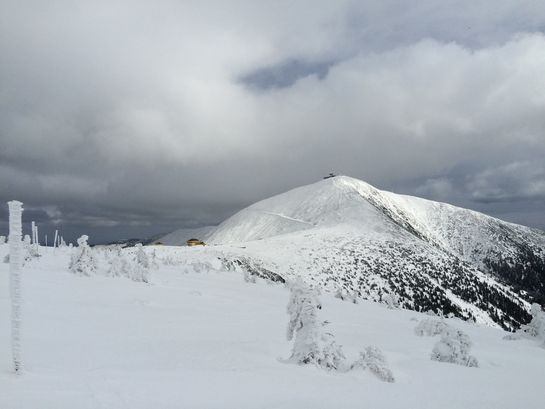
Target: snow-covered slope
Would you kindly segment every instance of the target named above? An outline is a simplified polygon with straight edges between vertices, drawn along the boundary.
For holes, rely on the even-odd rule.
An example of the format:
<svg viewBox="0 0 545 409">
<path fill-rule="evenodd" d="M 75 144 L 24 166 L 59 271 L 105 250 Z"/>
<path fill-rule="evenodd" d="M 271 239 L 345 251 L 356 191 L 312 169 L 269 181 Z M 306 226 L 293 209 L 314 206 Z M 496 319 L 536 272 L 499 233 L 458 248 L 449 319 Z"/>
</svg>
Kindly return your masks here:
<svg viewBox="0 0 545 409">
<path fill-rule="evenodd" d="M 473 342 L 471 353 L 479 360 L 480 368 L 471 368 L 429 360 L 436 338 L 415 336 L 414 328 L 426 315 L 406 310 L 388 309 L 383 305 L 366 301 L 354 304 L 323 294 L 320 318 L 332 322 L 328 327 L 351 361 L 368 344 L 381 348 L 396 379 L 395 383 L 381 382 L 368 371 L 357 370 L 344 373 L 323 371 L 311 366 L 299 366 L 278 360 L 289 356 L 291 345 L 286 339 L 288 290 L 282 285 L 244 282 L 242 274 L 224 269 L 218 258 L 229 256 L 230 247 L 195 248 L 158 246 L 144 250 L 156 254 L 159 268 L 152 271 L 150 284 L 136 283 L 127 279 L 106 277 L 106 260 L 99 253 L 99 269 L 92 277 L 79 277 L 68 272 L 69 249 L 40 249 L 42 257 L 29 261 L 23 270 L 23 357 L 25 372 L 20 376 L 10 373 L 8 302 L 8 265 L 0 262 L 0 409 L 164 409 L 187 408 L 226 409 L 395 408 L 540 409 L 545 405 L 544 349 L 532 340 L 504 341 L 505 331 L 451 319 L 445 322 L 467 333 Z M 5 256 L 8 246 L 0 246 L 0 261 Z M 123 249 L 125 255 L 135 249 Z"/>
<path fill-rule="evenodd" d="M 545 236 L 543 232 L 505 222 L 470 210 L 418 198 L 381 191 L 362 181 L 344 175 L 301 187 L 259 202 L 242 210 L 218 226 L 207 239 L 209 243 L 230 246 L 240 254 L 285 277 L 300 275 L 334 291 L 340 290 L 359 297 L 382 301 L 386 293 L 395 296 L 404 307 L 420 310 L 436 310 L 489 323 L 494 322 L 506 328 L 513 328 L 528 320 L 528 301 L 545 302 Z"/>
</svg>

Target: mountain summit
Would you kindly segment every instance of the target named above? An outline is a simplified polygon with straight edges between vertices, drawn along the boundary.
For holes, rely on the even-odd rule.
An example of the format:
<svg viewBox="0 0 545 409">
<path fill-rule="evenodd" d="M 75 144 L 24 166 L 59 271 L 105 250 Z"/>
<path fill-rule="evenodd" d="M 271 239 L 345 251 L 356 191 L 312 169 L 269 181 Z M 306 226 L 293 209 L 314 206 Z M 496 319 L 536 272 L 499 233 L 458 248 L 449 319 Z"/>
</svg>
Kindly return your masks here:
<svg viewBox="0 0 545 409">
<path fill-rule="evenodd" d="M 379 190 L 360 180 L 345 176 L 336 176 L 260 201 L 242 210 L 222 223 L 208 235 L 207 242 L 235 251 L 285 278 L 300 275 L 323 288 L 352 296 L 394 303 L 402 307 L 424 311 L 429 310 L 512 329 L 528 320 L 529 302 L 545 303 L 545 232 L 510 223 L 473 211 L 446 204 Z"/>
</svg>

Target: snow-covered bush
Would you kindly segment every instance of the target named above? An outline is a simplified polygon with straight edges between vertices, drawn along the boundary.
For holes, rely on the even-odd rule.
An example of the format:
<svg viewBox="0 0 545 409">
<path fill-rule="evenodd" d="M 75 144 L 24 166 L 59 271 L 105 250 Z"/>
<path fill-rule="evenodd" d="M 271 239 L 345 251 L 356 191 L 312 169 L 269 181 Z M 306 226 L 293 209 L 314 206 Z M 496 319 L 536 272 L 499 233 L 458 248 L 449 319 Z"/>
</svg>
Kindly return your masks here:
<svg viewBox="0 0 545 409">
<path fill-rule="evenodd" d="M 84 276 L 90 276 L 96 272 L 97 268 L 97 263 L 92 250 L 87 242 L 88 236 L 83 234 L 77 241 L 78 245 L 71 257 L 71 261 L 69 266 L 69 270 L 76 274 Z"/>
<path fill-rule="evenodd" d="M 297 277 L 297 280 L 289 284 L 290 298 L 287 309 L 290 319 L 287 330 L 287 337 L 288 341 L 294 340 L 291 356 L 287 361 L 299 364 L 312 364 L 328 370 L 346 370 L 345 358 L 341 346 L 336 343 L 333 335 L 322 330 L 327 323 L 318 321 L 318 312 L 321 308 L 317 291 L 305 285 L 301 279 Z"/>
<path fill-rule="evenodd" d="M 442 362 L 447 362 L 470 367 L 478 367 L 478 362 L 476 358 L 469 354 L 472 344 L 468 335 L 461 331 L 448 326 L 441 334 L 441 338 L 435 345 L 432 351 L 431 359 Z"/>
<path fill-rule="evenodd" d="M 142 245 L 136 244 L 137 250 L 135 255 L 133 256 L 123 254 L 122 248 L 118 247 L 116 254 L 112 256 L 109 262 L 109 267 L 107 275 L 113 277 L 125 277 L 134 281 L 149 283 L 149 259 L 142 247 Z"/>
<path fill-rule="evenodd" d="M 5 244 L 6 244 L 6 237 L 4 236 L 0 236 L 0 245 Z"/>
<path fill-rule="evenodd" d="M 365 370 L 367 369 L 380 379 L 386 382 L 394 382 L 395 380 L 391 370 L 389 368 L 385 356 L 379 348 L 375 346 L 370 346 L 366 348 L 364 352 L 360 352 L 360 356 L 358 360 L 352 364 L 351 369 L 361 368 Z"/>
<path fill-rule="evenodd" d="M 441 320 L 442 321 L 431 319 L 422 319 L 417 325 L 414 330 L 415 334 L 419 336 L 432 336 L 439 335 L 448 328 L 448 324 Z"/>
<path fill-rule="evenodd" d="M 163 263 L 163 265 L 168 266 L 174 266 L 182 264 L 182 262 L 171 255 L 167 255 L 162 259 Z"/>
<path fill-rule="evenodd" d="M 339 288 L 335 293 L 334 297 L 345 301 L 349 301 L 355 304 L 357 304 L 358 303 L 356 294 L 350 293 L 345 289 L 343 288 Z"/>
<path fill-rule="evenodd" d="M 136 250 L 137 248 L 136 255 L 136 260 L 139 264 L 148 269 L 150 268 L 150 261 L 148 256 L 144 250 L 142 244 L 138 242 L 135 246 Z"/>
<path fill-rule="evenodd" d="M 109 265 L 110 265 L 108 270 L 107 275 L 113 277 L 129 277 L 128 260 L 123 256 L 121 246 L 117 250 L 116 254 L 111 257 L 109 261 Z"/>
<path fill-rule="evenodd" d="M 194 272 L 200 273 L 203 272 L 209 272 L 213 270 L 213 266 L 208 262 L 192 262 L 190 265 Z"/>
<path fill-rule="evenodd" d="M 531 307 L 531 312 L 532 318 L 531 322 L 521 327 L 521 330 L 523 333 L 536 338 L 544 341 L 544 347 L 545 345 L 545 313 L 539 304 L 535 303 Z"/>
<path fill-rule="evenodd" d="M 130 267 L 130 277 L 133 281 L 140 282 L 149 283 L 149 269 L 146 268 L 137 262 L 133 263 Z"/>
<path fill-rule="evenodd" d="M 243 270 L 243 277 L 245 282 L 250 283 L 256 283 L 256 279 L 255 275 L 251 274 L 249 271 L 245 270 L 244 272 Z"/>
<path fill-rule="evenodd" d="M 384 302 L 390 310 L 391 309 L 395 309 L 399 308 L 399 296 L 396 294 L 384 294 L 382 298 Z"/>
<path fill-rule="evenodd" d="M 414 330 L 416 335 L 421 336 L 433 336 L 440 335 L 440 339 L 435 345 L 432 351 L 431 359 L 442 362 L 448 362 L 471 367 L 478 367 L 478 363 L 477 359 L 469 354 L 472 343 L 468 335 L 463 332 L 452 327 L 442 320 L 422 319 Z"/>
<path fill-rule="evenodd" d="M 150 264 L 151 268 L 156 269 L 160 268 L 159 267 L 157 254 L 156 256 L 156 251 L 155 249 L 151 252 L 150 259 Z"/>
<path fill-rule="evenodd" d="M 143 249 L 141 244 L 136 244 L 137 250 L 135 258 L 132 263 L 129 264 L 129 277 L 134 281 L 140 282 L 149 283 L 149 269 L 150 265 L 149 260 L 147 255 Z"/>
<path fill-rule="evenodd" d="M 23 240 L 25 251 L 25 260 L 27 260 L 33 257 L 38 257 L 40 256 L 39 252 L 39 248 L 37 243 L 32 243 L 32 241 L 30 235 L 25 235 Z"/>
</svg>

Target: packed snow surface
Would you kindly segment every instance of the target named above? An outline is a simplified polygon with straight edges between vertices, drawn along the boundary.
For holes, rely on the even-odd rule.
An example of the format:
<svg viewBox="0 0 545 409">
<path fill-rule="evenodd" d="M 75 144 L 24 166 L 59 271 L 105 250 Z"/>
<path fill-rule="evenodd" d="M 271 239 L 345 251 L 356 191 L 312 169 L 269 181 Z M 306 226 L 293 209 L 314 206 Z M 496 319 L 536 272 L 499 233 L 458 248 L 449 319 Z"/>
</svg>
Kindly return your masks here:
<svg viewBox="0 0 545 409">
<path fill-rule="evenodd" d="M 437 338 L 415 336 L 414 329 L 420 320 L 430 317 L 410 310 L 393 309 L 368 301 L 355 304 L 322 293 L 320 318 L 332 322 L 328 327 L 348 356 L 355 359 L 367 346 L 376 345 L 382 350 L 395 377 L 395 383 L 382 382 L 367 371 L 358 370 L 342 373 L 281 362 L 290 355 L 291 345 L 286 339 L 288 291 L 283 284 L 271 284 L 259 279 L 256 284 L 245 282 L 240 272 L 226 271 L 211 250 L 160 246 L 144 248 L 148 253 L 154 251 L 160 268 L 152 270 L 149 284 L 104 276 L 104 259 L 95 276 L 84 277 L 69 273 L 70 249 L 40 249 L 42 257 L 30 259 L 23 268 L 23 301 L 22 350 L 25 372 L 19 376 L 12 373 L 9 340 L 8 264 L 0 263 L 0 408 L 11 409 L 114 409 L 219 408 L 224 409 L 295 408 L 449 408 L 540 409 L 545 407 L 545 350 L 532 340 L 504 341 L 502 330 L 451 319 L 446 320 L 450 326 L 464 331 L 473 341 L 472 353 L 479 361 L 479 369 L 434 361 L 429 358 Z M 8 246 L 0 244 L 0 260 L 6 255 Z M 276 213 L 299 219 L 297 214 L 286 214 L 279 208 Z M 315 219 L 300 220 L 312 224 Z"/>
</svg>

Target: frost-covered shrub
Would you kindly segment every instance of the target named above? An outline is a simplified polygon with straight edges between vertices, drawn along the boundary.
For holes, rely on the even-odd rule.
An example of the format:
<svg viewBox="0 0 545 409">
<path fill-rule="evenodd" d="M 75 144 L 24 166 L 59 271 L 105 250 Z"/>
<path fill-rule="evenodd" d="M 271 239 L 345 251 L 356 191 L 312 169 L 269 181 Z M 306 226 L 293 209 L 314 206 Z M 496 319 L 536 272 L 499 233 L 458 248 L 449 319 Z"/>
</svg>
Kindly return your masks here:
<svg viewBox="0 0 545 409">
<path fill-rule="evenodd" d="M 0 245 L 6 244 L 6 237 L 4 236 L 0 236 Z"/>
<path fill-rule="evenodd" d="M 141 264 L 138 262 L 134 262 L 136 263 L 132 263 L 129 267 L 130 272 L 129 274 L 130 278 L 134 281 L 140 282 L 149 283 L 149 269 L 145 267 Z"/>
<path fill-rule="evenodd" d="M 356 294 L 350 293 L 345 289 L 343 288 L 339 288 L 335 293 L 334 295 L 335 297 L 344 301 L 348 301 L 353 303 L 356 304 L 358 303 Z"/>
<path fill-rule="evenodd" d="M 137 248 L 136 255 L 136 259 L 139 264 L 146 268 L 150 268 L 150 261 L 148 256 L 144 250 L 142 244 L 138 242 L 135 246 L 136 250 Z"/>
<path fill-rule="evenodd" d="M 190 265 L 194 272 L 200 273 L 203 272 L 210 272 L 212 269 L 213 271 L 213 267 L 210 263 L 206 262 L 194 262 Z"/>
<path fill-rule="evenodd" d="M 435 345 L 432 351 L 431 359 L 436 361 L 453 363 L 466 366 L 474 367 L 478 367 L 478 363 L 477 359 L 469 354 L 470 349 L 472 344 L 469 336 L 462 331 L 454 328 L 449 325 L 442 320 L 423 319 L 414 329 L 416 335 L 421 336 L 433 336 L 440 335 L 440 339 Z"/>
<path fill-rule="evenodd" d="M 71 261 L 69 267 L 70 271 L 76 274 L 84 276 L 90 276 L 96 272 L 97 268 L 97 263 L 92 250 L 87 243 L 88 237 L 87 235 L 82 235 L 77 241 L 78 245 L 71 257 Z"/>
<path fill-rule="evenodd" d="M 399 296 L 396 294 L 384 294 L 382 298 L 385 304 L 386 304 L 389 309 L 395 309 L 399 308 Z"/>
<path fill-rule="evenodd" d="M 25 235 L 23 240 L 25 252 L 25 260 L 29 260 L 33 257 L 40 257 L 38 243 L 32 243 L 32 241 L 30 235 Z"/>
<path fill-rule="evenodd" d="M 531 337 L 534 337 L 544 341 L 545 346 L 545 313 L 539 304 L 535 303 L 531 307 L 531 312 L 532 318 L 531 322 L 521 327 L 521 331 Z"/>
<path fill-rule="evenodd" d="M 129 272 L 128 263 L 127 259 L 123 256 L 121 248 L 118 248 L 116 253 L 110 258 L 109 263 L 109 267 L 107 275 L 113 277 L 129 277 Z"/>
<path fill-rule="evenodd" d="M 135 247 L 137 248 L 136 254 L 134 260 L 129 266 L 129 276 L 133 281 L 149 283 L 149 274 L 150 262 L 148 257 L 146 253 L 143 248 L 142 244 L 138 243 Z"/>
<path fill-rule="evenodd" d="M 431 319 L 422 319 L 414 329 L 415 334 L 419 336 L 432 336 L 439 335 L 449 327 L 445 322 L 441 320 L 442 321 Z"/>
<path fill-rule="evenodd" d="M 256 279 L 255 275 L 251 274 L 249 271 L 245 270 L 244 272 L 243 270 L 243 277 L 245 282 L 250 283 L 256 283 Z"/>
<path fill-rule="evenodd" d="M 332 370 L 345 369 L 345 358 L 340 345 L 336 344 L 333 334 L 324 332 L 323 328 L 327 323 L 318 321 L 318 312 L 321 308 L 317 291 L 306 286 L 299 277 L 297 280 L 289 285 L 290 293 L 290 298 L 287 309 L 290 319 L 287 330 L 287 337 L 288 341 L 294 340 L 291 357 L 287 361 L 299 364 L 312 364 L 325 369 Z"/>
<path fill-rule="evenodd" d="M 162 259 L 163 263 L 163 265 L 168 266 L 174 266 L 182 264 L 182 262 L 173 256 L 171 255 L 167 255 Z"/>
<path fill-rule="evenodd" d="M 478 367 L 478 362 L 476 358 L 469 354 L 472 344 L 468 335 L 461 331 L 448 326 L 441 334 L 441 338 L 435 345 L 432 351 L 431 359 L 442 362 L 446 362 L 471 367 Z"/>
<path fill-rule="evenodd" d="M 150 264 L 151 268 L 156 269 L 160 268 L 159 267 L 157 254 L 156 256 L 156 251 L 155 249 L 151 252 L 150 259 Z"/>
<path fill-rule="evenodd" d="M 109 261 L 109 267 L 107 275 L 113 277 L 125 277 L 134 281 L 149 283 L 149 260 L 146 254 L 141 247 L 137 245 L 137 253 L 132 257 L 129 255 L 124 255 L 122 249 L 118 248 L 116 253 Z"/>
<path fill-rule="evenodd" d="M 395 380 L 391 370 L 389 368 L 385 356 L 379 348 L 375 346 L 368 346 L 364 352 L 360 352 L 360 356 L 358 360 L 352 364 L 351 369 L 362 368 L 360 369 L 368 370 L 380 379 L 386 382 L 394 382 Z"/>
</svg>

